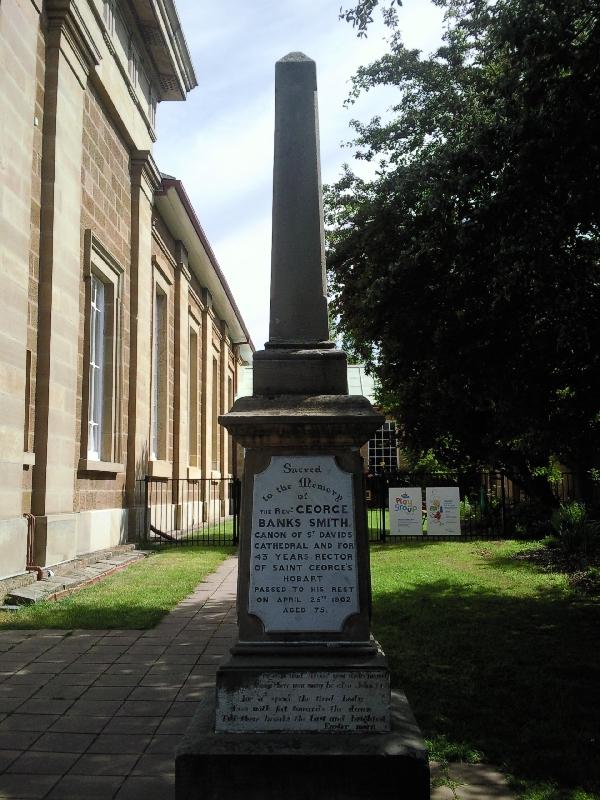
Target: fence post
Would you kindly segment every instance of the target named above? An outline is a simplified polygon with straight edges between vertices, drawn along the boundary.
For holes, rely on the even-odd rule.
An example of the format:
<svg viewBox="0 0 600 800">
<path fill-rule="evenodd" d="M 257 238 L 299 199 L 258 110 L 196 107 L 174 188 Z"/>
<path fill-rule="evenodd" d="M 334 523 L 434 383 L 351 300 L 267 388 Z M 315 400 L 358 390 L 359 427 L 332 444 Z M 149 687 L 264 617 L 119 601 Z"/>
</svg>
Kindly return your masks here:
<svg viewBox="0 0 600 800">
<path fill-rule="evenodd" d="M 239 478 L 234 478 L 232 487 L 233 491 L 233 543 L 236 547 L 239 542 L 239 517 L 240 511 L 241 489 L 241 482 Z"/>
<path fill-rule="evenodd" d="M 385 512 L 387 507 L 386 494 L 386 484 L 385 475 L 383 474 L 379 476 L 380 487 L 379 485 L 380 500 L 379 504 L 380 508 L 379 510 L 380 514 L 380 538 L 381 542 L 386 542 Z"/>
<path fill-rule="evenodd" d="M 506 503 L 505 480 L 505 476 L 503 471 L 500 472 L 501 480 L 501 516 L 502 532 L 503 538 L 506 538 Z"/>
</svg>

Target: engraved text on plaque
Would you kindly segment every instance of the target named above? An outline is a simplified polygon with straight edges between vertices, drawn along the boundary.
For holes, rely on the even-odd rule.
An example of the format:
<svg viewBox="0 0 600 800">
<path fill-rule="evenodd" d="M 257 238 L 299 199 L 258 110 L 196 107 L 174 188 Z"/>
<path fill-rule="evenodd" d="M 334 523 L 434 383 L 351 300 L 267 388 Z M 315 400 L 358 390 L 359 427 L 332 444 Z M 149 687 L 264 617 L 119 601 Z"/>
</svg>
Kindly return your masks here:
<svg viewBox="0 0 600 800">
<path fill-rule="evenodd" d="M 251 541 L 251 572 L 249 590 L 249 612 L 260 618 L 267 632 L 304 631 L 341 631 L 346 618 L 359 610 L 352 476 L 338 466 L 333 455 L 309 456 L 273 456 L 267 469 L 256 475 L 254 484 Z"/>
</svg>

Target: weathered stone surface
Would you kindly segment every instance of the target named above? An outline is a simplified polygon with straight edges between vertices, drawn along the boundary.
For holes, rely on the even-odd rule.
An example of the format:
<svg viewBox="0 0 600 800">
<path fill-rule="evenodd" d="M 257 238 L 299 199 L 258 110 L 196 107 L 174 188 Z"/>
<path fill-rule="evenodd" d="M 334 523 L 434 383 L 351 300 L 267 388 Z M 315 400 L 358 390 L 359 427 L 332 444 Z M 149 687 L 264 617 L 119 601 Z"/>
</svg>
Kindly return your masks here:
<svg viewBox="0 0 600 800">
<path fill-rule="evenodd" d="M 26 567 L 25 548 L 23 548 L 22 543 L 27 537 L 27 521 L 21 517 L 20 519 L 14 519 L 0 520 L 0 579 L 24 572 Z"/>
<path fill-rule="evenodd" d="M 430 800 L 454 800 L 458 797 L 462 800 L 514 800 L 515 794 L 509 789 L 506 777 L 495 768 L 485 764 L 451 763 L 444 767 L 436 763 L 431 763 L 431 775 L 433 787 Z"/>
<path fill-rule="evenodd" d="M 378 650 L 360 655 L 339 653 L 321 653 L 311 656 L 297 654 L 291 659 L 285 656 L 234 656 L 218 671 L 217 682 L 216 732 L 268 732 L 281 731 L 343 733 L 357 733 L 390 732 L 390 681 L 387 663 L 382 651 Z"/>
<path fill-rule="evenodd" d="M 392 724 L 390 733 L 337 734 L 265 733 L 254 735 L 213 732 L 214 706 L 211 696 L 200 706 L 176 755 L 176 795 L 179 800 L 239 800 L 279 800 L 283 797 L 325 797 L 334 800 L 429 800 L 429 769 L 424 743 L 404 694 L 394 693 L 392 697 Z"/>
<path fill-rule="evenodd" d="M 326 288 L 318 126 L 316 63 L 301 53 L 291 53 L 277 62 L 275 69 L 275 135 L 273 185 L 273 218 L 269 347 L 333 347 L 329 340 Z"/>
<path fill-rule="evenodd" d="M 357 395 L 307 395 L 291 395 L 242 397 L 236 401 L 229 413 L 220 418 L 220 423 L 246 448 L 295 446 L 310 447 L 316 450 L 329 447 L 360 447 L 383 423 L 385 418 L 376 412 L 367 398 Z"/>
<path fill-rule="evenodd" d="M 318 132 L 316 64 L 302 53 L 291 53 L 276 63 L 275 94 L 275 136 L 273 182 L 273 219 L 269 342 L 254 357 L 254 394 L 262 396 L 315 394 L 330 395 L 347 394 L 347 358 L 329 339 L 324 248 L 324 237 Z"/>
<path fill-rule="evenodd" d="M 348 393 L 347 378 L 347 359 L 345 353 L 336 349 L 300 350 L 279 349 L 267 350 L 254 353 L 253 386 L 254 394 L 268 396 L 287 394 L 307 395 L 311 394 L 322 395 L 343 395 Z"/>
</svg>

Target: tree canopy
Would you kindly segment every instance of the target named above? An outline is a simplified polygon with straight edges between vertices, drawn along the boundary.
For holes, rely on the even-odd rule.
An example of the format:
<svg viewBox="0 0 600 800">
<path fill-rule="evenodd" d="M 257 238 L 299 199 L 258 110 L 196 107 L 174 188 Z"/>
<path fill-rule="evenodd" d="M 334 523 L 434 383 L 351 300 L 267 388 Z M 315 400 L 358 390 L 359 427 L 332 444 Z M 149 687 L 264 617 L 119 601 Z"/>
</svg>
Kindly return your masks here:
<svg viewBox="0 0 600 800">
<path fill-rule="evenodd" d="M 330 279 L 339 329 L 379 379 L 382 404 L 399 419 L 402 444 L 413 454 L 430 450 L 447 463 L 502 468 L 526 487 L 555 460 L 596 477 L 600 463 L 600 0 L 434 0 L 446 9 L 443 45 L 428 58 L 404 46 L 391 3 L 381 2 L 390 31 L 389 53 L 354 75 L 351 99 L 379 84 L 396 87 L 398 100 L 385 116 L 354 124 L 357 157 L 377 164 L 373 180 L 360 179 L 349 168 L 326 193 Z M 340 14 L 364 33 L 378 0 L 366 0 Z"/>
</svg>

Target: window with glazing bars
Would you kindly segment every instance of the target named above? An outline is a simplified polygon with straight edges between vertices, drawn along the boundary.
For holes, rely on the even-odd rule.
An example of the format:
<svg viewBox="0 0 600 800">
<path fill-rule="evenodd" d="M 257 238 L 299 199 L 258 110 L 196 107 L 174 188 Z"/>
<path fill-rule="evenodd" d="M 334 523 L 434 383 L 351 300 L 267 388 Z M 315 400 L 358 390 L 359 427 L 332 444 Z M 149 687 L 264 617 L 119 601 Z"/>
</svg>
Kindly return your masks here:
<svg viewBox="0 0 600 800">
<path fill-rule="evenodd" d="M 104 400 L 105 344 L 105 288 L 103 283 L 96 275 L 91 274 L 90 333 L 89 389 L 88 418 L 88 458 L 98 460 L 102 459 L 102 424 Z"/>
<path fill-rule="evenodd" d="M 377 430 L 373 438 L 369 440 L 368 447 L 369 471 L 377 473 L 384 471 L 389 472 L 397 469 L 397 451 L 395 422 L 385 422 L 383 426 Z"/>
<path fill-rule="evenodd" d="M 151 439 L 151 451 L 150 455 L 152 459 L 164 459 L 166 455 L 165 450 L 164 431 L 166 406 L 165 402 L 166 386 L 166 296 L 157 286 L 155 292 L 155 299 L 153 333 L 152 364 L 152 388 Z"/>
</svg>

